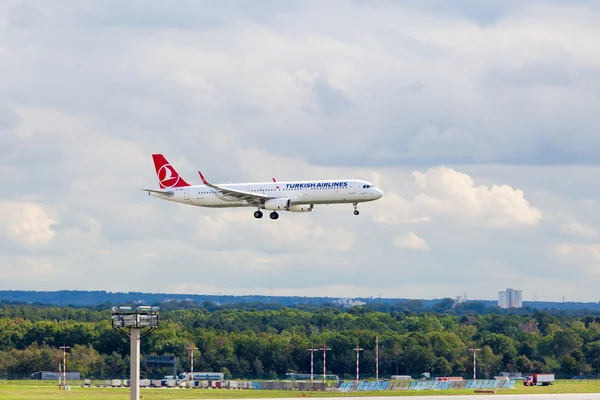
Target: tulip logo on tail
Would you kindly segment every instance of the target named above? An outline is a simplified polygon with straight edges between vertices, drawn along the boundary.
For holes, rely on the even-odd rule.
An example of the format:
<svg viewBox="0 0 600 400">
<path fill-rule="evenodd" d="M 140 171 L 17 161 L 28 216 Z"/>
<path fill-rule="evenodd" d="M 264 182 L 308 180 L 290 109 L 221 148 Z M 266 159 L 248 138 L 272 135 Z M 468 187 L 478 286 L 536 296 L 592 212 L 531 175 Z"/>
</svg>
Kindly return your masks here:
<svg viewBox="0 0 600 400">
<path fill-rule="evenodd" d="M 179 176 L 172 166 L 169 163 L 160 167 L 158 172 L 158 176 L 159 182 L 162 188 L 171 188 L 177 186 L 180 180 Z"/>
<path fill-rule="evenodd" d="M 177 172 L 174 168 L 166 159 L 162 154 L 153 154 L 153 159 L 156 171 L 157 176 L 159 181 L 160 188 L 170 188 L 179 187 L 190 186 Z"/>
</svg>

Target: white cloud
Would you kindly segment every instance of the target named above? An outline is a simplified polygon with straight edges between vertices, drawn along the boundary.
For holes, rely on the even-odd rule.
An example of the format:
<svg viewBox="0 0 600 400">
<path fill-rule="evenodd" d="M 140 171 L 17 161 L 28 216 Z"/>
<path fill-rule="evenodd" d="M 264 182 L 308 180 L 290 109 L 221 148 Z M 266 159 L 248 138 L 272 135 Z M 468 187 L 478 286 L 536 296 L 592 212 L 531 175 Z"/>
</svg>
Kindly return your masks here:
<svg viewBox="0 0 600 400">
<path fill-rule="evenodd" d="M 394 244 L 395 246 L 412 250 L 428 250 L 429 246 L 425 240 L 419 237 L 413 232 L 409 231 L 402 235 L 396 235 L 394 238 Z"/>
<path fill-rule="evenodd" d="M 6 233 L 12 238 L 22 244 L 29 245 L 42 245 L 48 243 L 54 238 L 56 233 L 51 227 L 58 222 L 53 216 L 55 212 L 46 206 L 34 203 L 26 202 L 4 201 L 0 203 L 0 225 L 2 225 Z"/>
<path fill-rule="evenodd" d="M 459 172 L 451 168 L 439 167 L 430 169 L 424 173 L 416 171 L 413 174 L 414 181 L 423 192 L 415 196 L 414 204 L 417 209 L 421 209 L 433 214 L 456 216 L 464 222 L 480 220 L 488 226 L 494 228 L 504 228 L 516 226 L 536 226 L 542 218 L 541 212 L 527 201 L 522 190 L 514 189 L 507 185 L 493 185 L 489 188 L 483 185 L 475 186 L 472 178 L 467 174 Z"/>
<path fill-rule="evenodd" d="M 391 225 L 405 223 L 430 222 L 438 216 L 449 216 L 454 218 L 456 224 L 476 224 L 498 229 L 522 226 L 536 226 L 542 218 L 541 211 L 526 200 L 522 190 L 514 189 L 508 185 L 476 186 L 471 176 L 446 167 L 430 168 L 424 172 L 414 171 L 412 175 L 415 194 L 411 202 L 394 193 L 388 193 L 381 201 L 381 206 L 376 212 L 373 218 L 375 222 Z"/>
</svg>

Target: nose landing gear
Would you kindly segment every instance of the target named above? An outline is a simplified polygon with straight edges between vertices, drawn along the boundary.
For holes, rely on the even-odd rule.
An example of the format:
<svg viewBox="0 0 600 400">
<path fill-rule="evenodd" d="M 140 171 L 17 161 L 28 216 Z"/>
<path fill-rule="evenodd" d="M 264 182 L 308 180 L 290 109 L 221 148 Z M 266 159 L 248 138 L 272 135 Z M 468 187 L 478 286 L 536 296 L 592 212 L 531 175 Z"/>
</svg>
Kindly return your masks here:
<svg viewBox="0 0 600 400">
<path fill-rule="evenodd" d="M 354 209 L 354 215 L 359 215 L 359 211 L 357 209 L 357 203 L 353 203 Z"/>
</svg>

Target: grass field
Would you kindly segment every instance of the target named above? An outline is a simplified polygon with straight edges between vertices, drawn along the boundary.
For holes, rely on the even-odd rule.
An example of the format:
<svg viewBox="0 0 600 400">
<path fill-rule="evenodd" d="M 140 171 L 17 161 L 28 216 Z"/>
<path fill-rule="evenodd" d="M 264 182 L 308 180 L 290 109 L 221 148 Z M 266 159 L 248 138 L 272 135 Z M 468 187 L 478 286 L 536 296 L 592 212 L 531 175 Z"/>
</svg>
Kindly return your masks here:
<svg viewBox="0 0 600 400">
<path fill-rule="evenodd" d="M 154 389 L 141 389 L 141 399 L 164 400 L 191 399 L 241 399 L 264 398 L 294 398 L 306 396 L 315 397 L 364 397 L 389 396 L 458 395 L 474 394 L 474 390 L 422 391 L 388 391 L 347 393 L 323 392 L 275 391 L 211 389 L 193 389 L 158 388 Z M 59 391 L 56 386 L 51 386 L 47 383 L 40 384 L 35 382 L 30 383 L 5 381 L 0 384 L 0 400 L 7 400 L 72 399 L 77 400 L 89 399 L 96 400 L 125 400 L 129 398 L 129 388 L 84 388 L 72 386 L 71 391 Z M 600 393 L 600 381 L 582 382 L 561 381 L 554 385 L 546 387 L 525 387 L 519 384 L 513 389 L 504 389 L 496 390 L 496 393 L 509 394 L 590 393 Z"/>
</svg>

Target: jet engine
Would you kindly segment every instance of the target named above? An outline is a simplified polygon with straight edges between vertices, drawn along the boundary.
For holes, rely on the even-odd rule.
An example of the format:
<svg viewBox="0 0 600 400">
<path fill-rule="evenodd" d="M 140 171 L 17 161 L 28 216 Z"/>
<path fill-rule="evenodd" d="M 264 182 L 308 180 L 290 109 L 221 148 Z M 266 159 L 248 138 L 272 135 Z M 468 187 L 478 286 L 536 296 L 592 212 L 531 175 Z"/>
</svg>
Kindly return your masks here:
<svg viewBox="0 0 600 400">
<path fill-rule="evenodd" d="M 267 210 L 288 210 L 290 206 L 290 199 L 288 198 L 273 198 L 275 199 L 270 199 L 266 201 L 265 200 L 264 207 Z"/>
<path fill-rule="evenodd" d="M 311 205 L 293 205 L 289 207 L 288 211 L 295 212 L 311 212 L 313 209 L 314 205 L 310 204 Z"/>
</svg>

